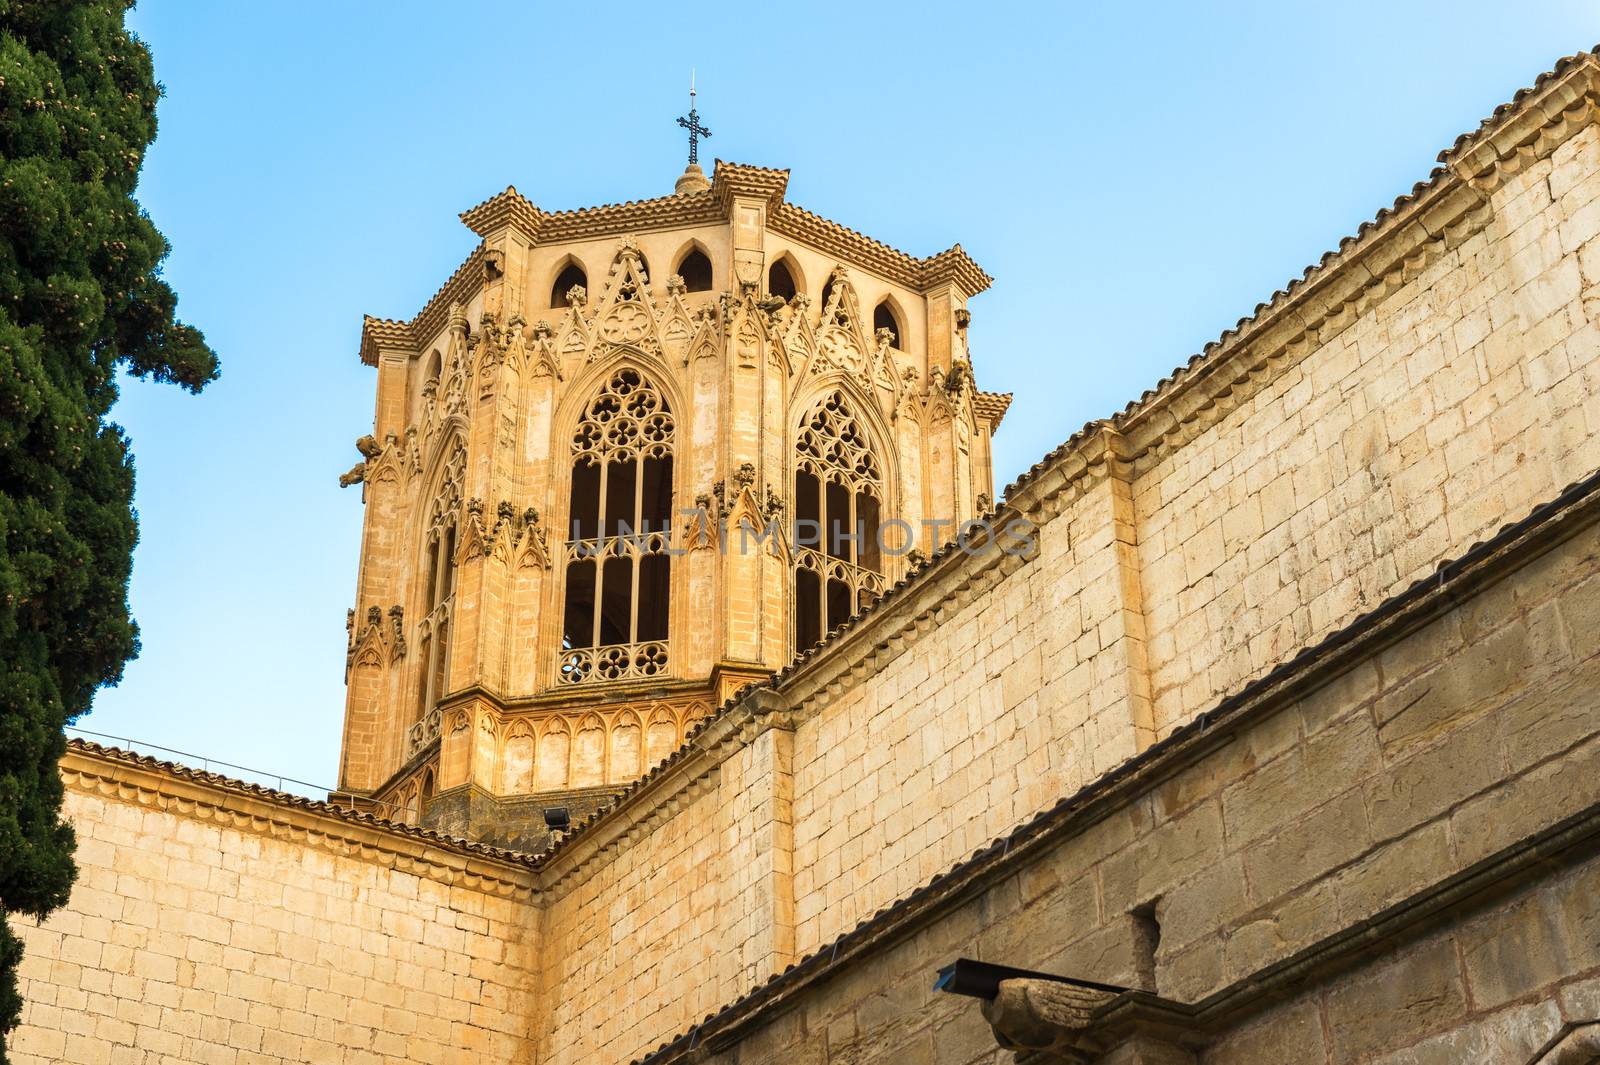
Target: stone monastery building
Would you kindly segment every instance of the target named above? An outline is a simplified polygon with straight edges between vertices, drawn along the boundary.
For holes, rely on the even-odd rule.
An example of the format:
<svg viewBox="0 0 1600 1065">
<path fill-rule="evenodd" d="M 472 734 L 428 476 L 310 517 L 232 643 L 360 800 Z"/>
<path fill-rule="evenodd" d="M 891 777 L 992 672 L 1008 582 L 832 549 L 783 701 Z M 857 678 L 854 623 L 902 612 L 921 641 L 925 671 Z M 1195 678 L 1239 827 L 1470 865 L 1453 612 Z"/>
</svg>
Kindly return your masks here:
<svg viewBox="0 0 1600 1065">
<path fill-rule="evenodd" d="M 1579 1065 L 1600 1060 L 1600 57 L 1567 58 L 1445 151 L 1429 176 L 1126 410 L 1079 430 L 995 498 L 989 446 L 1011 397 L 980 389 L 967 306 L 991 280 L 959 247 L 922 259 L 789 203 L 787 172 L 718 162 L 709 180 L 692 164 L 671 196 L 550 213 L 509 189 L 461 215 L 482 242 L 414 318 L 365 321 L 359 355 L 376 373 L 376 414 L 346 481 L 364 493 L 365 529 L 350 627 L 341 789 L 321 803 L 78 741 L 62 763 L 82 871 L 68 908 L 23 932 L 25 1015 L 9 1049 L 22 1065 L 225 1065 L 1085 1063 L 1104 1065 Z"/>
</svg>

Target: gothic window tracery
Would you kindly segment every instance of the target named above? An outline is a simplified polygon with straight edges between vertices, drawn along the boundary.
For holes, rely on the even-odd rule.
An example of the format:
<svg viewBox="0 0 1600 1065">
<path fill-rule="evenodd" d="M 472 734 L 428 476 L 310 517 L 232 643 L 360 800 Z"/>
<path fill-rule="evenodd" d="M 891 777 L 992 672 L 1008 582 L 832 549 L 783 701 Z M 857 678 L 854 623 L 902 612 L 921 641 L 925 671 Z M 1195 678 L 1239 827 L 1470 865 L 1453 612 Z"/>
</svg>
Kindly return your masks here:
<svg viewBox="0 0 1600 1065">
<path fill-rule="evenodd" d="M 573 684 L 663 676 L 668 668 L 669 536 L 675 423 L 665 395 L 637 369 L 625 366 L 615 371 L 586 410 L 571 440 L 572 472 L 568 538 L 565 549 L 565 584 L 560 681 Z"/>
<path fill-rule="evenodd" d="M 836 389 L 821 400 L 802 423 L 795 445 L 795 649 L 806 650 L 884 591 L 879 533 L 882 519 L 882 476 L 862 425 L 843 392 Z"/>
<path fill-rule="evenodd" d="M 447 677 L 450 625 L 455 577 L 455 560 L 466 463 L 466 449 L 458 438 L 453 444 L 428 512 L 422 563 L 424 578 L 423 614 L 419 627 L 419 664 L 417 721 L 424 719 L 444 692 Z"/>
</svg>

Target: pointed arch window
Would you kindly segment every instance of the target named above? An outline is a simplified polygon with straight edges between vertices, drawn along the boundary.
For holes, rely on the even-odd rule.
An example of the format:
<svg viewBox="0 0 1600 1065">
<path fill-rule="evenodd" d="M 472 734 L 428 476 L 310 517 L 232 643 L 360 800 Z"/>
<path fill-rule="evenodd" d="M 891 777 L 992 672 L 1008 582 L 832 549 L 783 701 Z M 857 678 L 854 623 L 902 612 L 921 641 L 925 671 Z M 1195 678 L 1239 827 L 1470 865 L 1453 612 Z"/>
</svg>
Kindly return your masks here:
<svg viewBox="0 0 1600 1065">
<path fill-rule="evenodd" d="M 775 261 L 770 268 L 768 278 L 768 291 L 770 295 L 780 297 L 789 302 L 794 300 L 798 291 L 798 283 L 789 261 L 784 257 Z"/>
<path fill-rule="evenodd" d="M 880 330 L 887 329 L 892 333 L 891 346 L 904 350 L 906 346 L 905 330 L 898 314 L 889 300 L 885 299 L 879 302 L 874 309 L 873 322 L 874 335 Z"/>
<path fill-rule="evenodd" d="M 711 291 L 713 287 L 713 274 L 711 261 L 700 248 L 692 246 L 679 262 L 676 272 L 682 279 L 687 292 Z"/>
<path fill-rule="evenodd" d="M 831 301 L 835 287 L 835 278 L 831 277 L 825 283 L 821 292 L 820 303 L 825 313 Z M 849 326 L 849 315 L 842 304 L 836 311 L 834 321 L 837 325 Z"/>
<path fill-rule="evenodd" d="M 429 511 L 421 566 L 424 581 L 423 612 L 419 628 L 419 674 L 417 680 L 418 705 L 416 717 L 419 722 L 428 716 L 444 693 L 447 682 L 450 627 L 456 571 L 454 561 L 467 453 L 458 439 L 453 445 Z"/>
<path fill-rule="evenodd" d="M 565 584 L 560 681 L 573 684 L 664 676 L 668 665 L 670 558 L 668 553 L 673 473 L 674 418 L 664 393 L 639 371 L 625 366 L 615 371 L 586 410 L 573 438 L 568 540 L 565 549 Z"/>
<path fill-rule="evenodd" d="M 587 276 L 580 264 L 570 260 L 558 274 L 552 285 L 550 304 L 551 308 L 564 308 L 571 305 L 570 292 L 576 286 L 587 288 Z"/>
<path fill-rule="evenodd" d="M 797 651 L 810 648 L 884 591 L 879 534 L 882 518 L 882 477 L 863 428 L 844 393 L 836 390 L 819 402 L 801 424 L 796 444 L 795 471 L 795 644 Z"/>
</svg>

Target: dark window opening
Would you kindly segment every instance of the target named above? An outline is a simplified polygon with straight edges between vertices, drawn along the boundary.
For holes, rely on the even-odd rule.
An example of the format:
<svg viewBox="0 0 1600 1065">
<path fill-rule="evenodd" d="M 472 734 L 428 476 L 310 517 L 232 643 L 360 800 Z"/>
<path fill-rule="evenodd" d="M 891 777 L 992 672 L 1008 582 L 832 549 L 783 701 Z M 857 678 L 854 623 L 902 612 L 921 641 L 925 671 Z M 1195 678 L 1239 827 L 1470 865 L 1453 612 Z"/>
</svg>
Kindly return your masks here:
<svg viewBox="0 0 1600 1065">
<path fill-rule="evenodd" d="M 796 444 L 797 460 L 792 503 L 795 521 L 794 632 L 797 652 L 805 650 L 876 600 L 882 589 L 883 551 L 878 540 L 884 528 L 877 467 L 862 430 L 842 393 L 834 392 L 803 421 Z"/>
<path fill-rule="evenodd" d="M 784 260 L 780 259 L 773 264 L 769 271 L 768 284 L 768 290 L 770 295 L 781 297 L 785 300 L 792 302 L 797 294 L 797 284 L 792 274 Z"/>
<path fill-rule="evenodd" d="M 573 437 L 573 473 L 570 514 L 573 541 L 591 541 L 570 547 L 563 624 L 564 646 L 570 650 L 667 641 L 669 628 L 670 570 L 665 533 L 670 529 L 673 495 L 672 416 L 660 391 L 634 368 L 621 368 L 590 404 Z M 618 679 L 630 675 L 657 675 L 665 663 L 665 648 L 653 648 L 644 656 L 594 658 L 596 672 L 575 671 L 565 674 L 567 680 Z"/>
<path fill-rule="evenodd" d="M 670 557 L 651 553 L 640 559 L 638 599 L 637 641 L 658 641 L 667 639 L 670 578 Z"/>
<path fill-rule="evenodd" d="M 606 473 L 606 492 L 603 536 L 630 536 L 638 531 L 636 499 L 638 463 L 634 460 L 608 462 Z"/>
<path fill-rule="evenodd" d="M 431 545 L 424 561 L 427 572 L 427 591 L 425 599 L 427 609 L 430 613 L 437 605 L 439 601 L 438 595 L 439 583 L 438 550 L 437 539 Z"/>
<path fill-rule="evenodd" d="M 807 471 L 799 470 L 796 474 L 795 507 L 796 526 L 795 535 L 798 546 L 816 548 L 821 547 L 820 508 L 821 489 L 817 478 Z"/>
<path fill-rule="evenodd" d="M 670 522 L 672 501 L 672 457 L 644 459 L 641 496 L 640 532 L 666 532 Z"/>
<path fill-rule="evenodd" d="M 804 651 L 820 642 L 822 638 L 821 605 L 821 589 L 818 575 L 808 570 L 796 570 L 796 650 Z"/>
<path fill-rule="evenodd" d="M 708 257 L 696 247 L 686 254 L 679 265 L 677 272 L 684 282 L 686 290 L 690 292 L 711 291 L 713 286 L 712 265 Z"/>
<path fill-rule="evenodd" d="M 829 580 L 827 586 L 827 606 L 826 631 L 832 631 L 840 627 L 854 612 L 854 597 L 848 584 L 838 580 Z"/>
<path fill-rule="evenodd" d="M 894 336 L 891 345 L 903 348 L 904 331 L 894 312 L 886 300 L 878 304 L 874 311 L 873 329 L 875 334 L 879 329 L 889 329 Z"/>
<path fill-rule="evenodd" d="M 852 526 L 850 511 L 850 494 L 846 486 L 830 481 L 825 487 L 825 502 L 827 514 L 827 541 L 826 550 L 830 557 L 850 561 L 852 557 L 852 547 L 855 530 Z"/>
<path fill-rule="evenodd" d="M 561 308 L 570 306 L 569 293 L 574 286 L 587 286 L 587 277 L 583 269 L 575 263 L 569 263 L 558 275 L 552 286 L 550 304 L 551 308 Z"/>
<path fill-rule="evenodd" d="M 1160 900 L 1155 899 L 1129 912 L 1132 924 L 1134 963 L 1139 985 L 1143 990 L 1153 993 L 1157 992 L 1156 969 L 1156 956 L 1160 946 L 1161 932 L 1157 911 Z"/>
<path fill-rule="evenodd" d="M 627 558 L 610 558 L 605 560 L 601 573 L 599 636 L 599 645 L 623 644 L 631 642 L 634 569 L 632 560 Z"/>
<path fill-rule="evenodd" d="M 821 295 L 821 304 L 825 314 L 834 290 L 834 281 L 831 277 L 823 287 Z M 848 327 L 848 317 L 842 302 L 836 314 L 827 324 L 837 324 Z"/>
<path fill-rule="evenodd" d="M 596 576 L 596 562 L 592 559 L 580 559 L 569 563 L 567 570 L 566 598 L 563 625 L 563 646 L 570 648 L 585 648 L 593 646 L 594 626 L 594 603 Z"/>
<path fill-rule="evenodd" d="M 574 465 L 571 489 L 569 514 L 572 527 L 572 538 L 583 540 L 599 537 L 600 505 L 600 465 L 596 462 L 581 460 Z"/>
<path fill-rule="evenodd" d="M 855 508 L 858 538 L 856 545 L 857 565 L 876 572 L 881 572 L 881 565 L 879 541 L 881 526 L 878 500 L 867 492 L 857 492 L 855 498 Z"/>
</svg>

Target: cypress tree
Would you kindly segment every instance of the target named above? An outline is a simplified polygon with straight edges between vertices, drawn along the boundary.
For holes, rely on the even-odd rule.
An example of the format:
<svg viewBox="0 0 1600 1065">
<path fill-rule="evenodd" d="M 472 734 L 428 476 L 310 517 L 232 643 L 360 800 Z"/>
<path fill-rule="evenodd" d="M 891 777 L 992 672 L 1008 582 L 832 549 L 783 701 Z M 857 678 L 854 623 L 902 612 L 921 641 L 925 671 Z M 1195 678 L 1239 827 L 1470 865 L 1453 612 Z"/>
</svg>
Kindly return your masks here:
<svg viewBox="0 0 1600 1065">
<path fill-rule="evenodd" d="M 59 813 L 64 791 L 56 768 L 65 746 L 63 727 L 88 709 L 96 688 L 116 681 L 139 645 L 126 597 L 137 526 L 132 508 L 133 468 L 127 437 L 107 416 L 118 394 L 119 369 L 197 391 L 217 375 L 217 360 L 199 331 L 175 320 L 176 295 L 159 274 L 169 246 L 133 197 L 142 162 L 156 131 L 157 86 L 149 52 L 124 26 L 130 3 L 63 0 L 0 0 L 0 911 L 41 918 L 66 902 L 74 877 L 72 832 Z M 7 922 L 0 922 L 0 1034 L 14 1027 L 21 1014 L 16 972 L 22 947 Z"/>
</svg>

